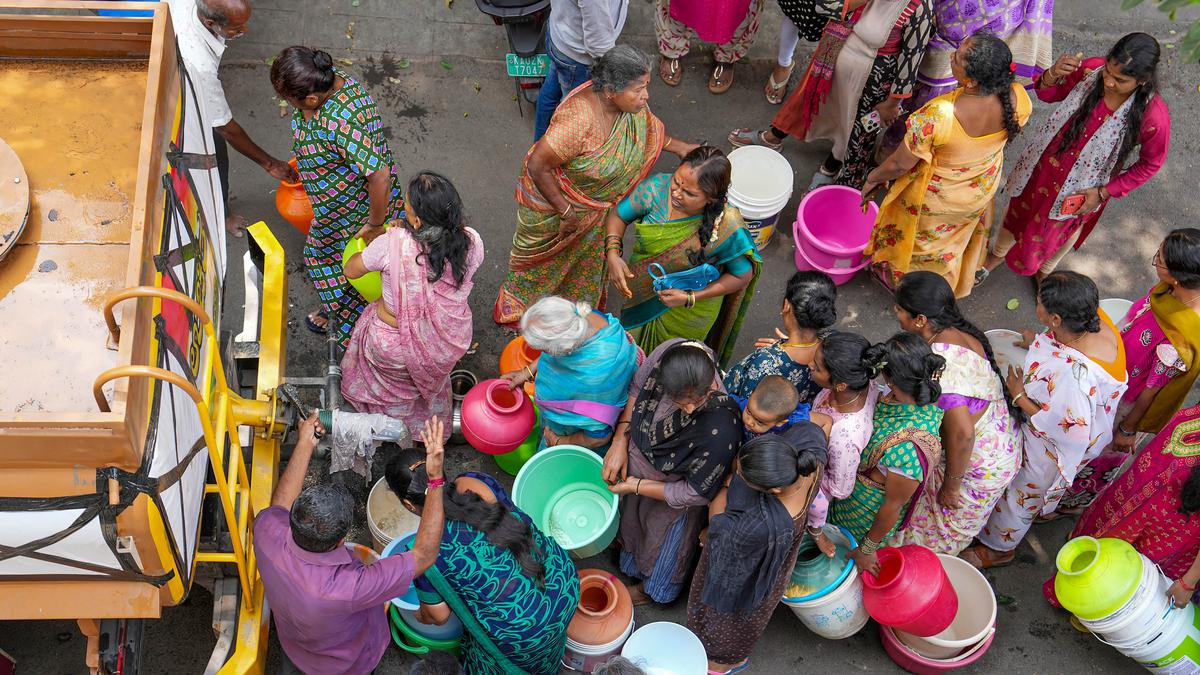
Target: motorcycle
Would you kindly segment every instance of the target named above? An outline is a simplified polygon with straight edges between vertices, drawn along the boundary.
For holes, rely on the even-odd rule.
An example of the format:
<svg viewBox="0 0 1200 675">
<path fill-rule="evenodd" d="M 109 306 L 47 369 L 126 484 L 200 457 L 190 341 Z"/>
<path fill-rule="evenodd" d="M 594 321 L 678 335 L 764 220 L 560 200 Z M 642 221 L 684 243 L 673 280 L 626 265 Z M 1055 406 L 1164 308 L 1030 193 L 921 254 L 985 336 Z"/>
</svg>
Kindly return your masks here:
<svg viewBox="0 0 1200 675">
<path fill-rule="evenodd" d="M 519 113 L 523 116 L 521 98 L 536 104 L 540 90 L 549 69 L 550 59 L 545 50 L 545 34 L 550 8 L 550 0 L 475 0 L 479 10 L 492 18 L 496 24 L 504 26 L 510 50 L 505 56 L 506 73 L 514 79 Z"/>
</svg>

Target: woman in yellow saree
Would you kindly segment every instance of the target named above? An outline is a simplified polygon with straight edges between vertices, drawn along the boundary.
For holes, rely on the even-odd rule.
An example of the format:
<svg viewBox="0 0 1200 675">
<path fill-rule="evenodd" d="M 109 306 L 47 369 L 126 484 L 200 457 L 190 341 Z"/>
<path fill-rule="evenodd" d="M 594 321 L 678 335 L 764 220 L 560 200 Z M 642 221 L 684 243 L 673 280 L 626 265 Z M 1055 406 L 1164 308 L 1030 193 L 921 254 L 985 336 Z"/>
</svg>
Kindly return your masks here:
<svg viewBox="0 0 1200 675">
<path fill-rule="evenodd" d="M 676 336 L 708 343 L 722 368 L 728 363 L 762 266 L 762 259 L 738 209 L 727 204 L 726 197 L 731 175 L 731 165 L 720 149 L 702 145 L 685 156 L 679 168 L 672 174 L 663 173 L 645 179 L 632 194 L 610 211 L 606 221 L 605 249 L 609 280 L 627 299 L 619 319 L 647 354 L 661 343 Z M 653 289 L 652 264 L 656 275 L 684 272 L 705 263 L 717 269 L 707 284 L 695 290 Z M 628 265 L 622 257 L 622 238 L 629 223 L 634 223 L 637 239 Z"/>
<path fill-rule="evenodd" d="M 866 253 L 872 260 L 872 271 L 891 290 L 905 273 L 917 270 L 931 271 L 944 277 L 959 298 L 968 296 L 974 284 L 974 272 L 985 255 L 993 201 L 1003 169 L 1003 153 L 1008 140 L 1017 135 L 1031 113 L 1031 101 L 1021 86 L 1014 83 L 1015 66 L 1008 45 L 994 36 L 982 32 L 967 39 L 951 58 L 951 66 L 961 87 L 929 102 L 909 118 L 903 145 L 868 176 L 862 192 L 867 197 L 878 187 L 895 179 L 884 199 Z"/>
<path fill-rule="evenodd" d="M 621 44 L 596 61 L 592 69 L 592 80 L 573 90 L 556 111 L 545 135 L 527 153 L 515 196 L 518 206 L 516 231 L 514 235 L 507 278 L 501 288 L 492 315 L 499 325 L 515 328 L 526 308 L 541 297 L 553 295 L 590 303 L 602 311 L 605 303 L 603 241 L 605 213 L 645 177 L 664 149 L 681 157 L 696 146 L 667 136 L 663 124 L 647 107 L 650 61 L 633 47 Z"/>
</svg>

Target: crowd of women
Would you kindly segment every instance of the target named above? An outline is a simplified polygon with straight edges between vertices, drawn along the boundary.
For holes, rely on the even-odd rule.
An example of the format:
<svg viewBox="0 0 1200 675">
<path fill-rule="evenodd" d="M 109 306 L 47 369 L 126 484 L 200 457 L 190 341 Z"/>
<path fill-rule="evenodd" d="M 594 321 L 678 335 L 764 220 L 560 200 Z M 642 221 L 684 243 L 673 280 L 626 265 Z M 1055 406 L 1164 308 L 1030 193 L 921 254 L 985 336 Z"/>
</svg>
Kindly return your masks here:
<svg viewBox="0 0 1200 675">
<path fill-rule="evenodd" d="M 785 14 L 780 57 L 763 93 L 782 108 L 766 130 L 735 129 L 730 144 L 778 147 L 787 136 L 834 143 L 810 185 L 834 182 L 863 189 L 863 199 L 883 198 L 868 249 L 874 274 L 893 294 L 899 332 L 878 344 L 836 328 L 836 287 L 824 273 L 796 272 L 779 309 L 783 328 L 738 363 L 732 354 L 764 264 L 741 215 L 727 200 L 732 168 L 723 151 L 673 136 L 648 107 L 652 62 L 632 46 L 618 45 L 591 64 L 591 79 L 568 94 L 522 162 L 516 190 L 516 233 L 492 318 L 542 352 L 535 364 L 505 375 L 515 387 L 533 379 L 543 418 L 543 447 L 571 443 L 602 454 L 604 479 L 621 498 L 617 566 L 630 580 L 634 603 L 669 603 L 686 594 L 688 625 L 701 639 L 717 673 L 743 669 L 774 610 L 806 535 L 831 552 L 824 525 L 845 527 L 858 543 L 851 554 L 861 571 L 873 571 L 879 546 L 916 543 L 987 568 L 1007 564 L 1033 523 L 1082 511 L 1075 533 L 1125 537 L 1177 579 L 1173 594 L 1184 603 L 1200 578 L 1200 531 L 1189 516 L 1200 508 L 1200 407 L 1179 412 L 1200 368 L 1200 229 L 1172 230 L 1150 261 L 1160 281 L 1123 316 L 1105 315 L 1093 280 L 1056 266 L 1093 231 L 1108 200 L 1123 198 L 1154 175 L 1164 162 L 1170 131 L 1166 105 L 1157 94 L 1158 42 L 1144 33 L 1127 34 L 1102 57 L 1067 55 L 1049 64 L 1050 2 L 990 3 L 982 14 L 961 0 L 780 1 Z M 271 82 L 293 109 L 294 153 L 317 218 L 305 244 L 305 263 L 323 305 L 306 318 L 310 330 L 333 332 L 344 348 L 342 394 L 355 409 L 398 417 L 414 429 L 451 412 L 449 373 L 473 342 L 470 292 L 485 251 L 453 184 L 439 173 L 418 172 L 402 190 L 375 105 L 363 86 L 320 51 L 290 46 L 272 63 Z M 570 558 L 511 502 L 498 482 L 483 474 L 461 476 L 446 498 L 446 533 L 427 593 L 469 617 L 465 657 L 474 672 L 554 672 L 578 593 Z M 1001 366 L 987 337 L 955 304 L 1002 262 L 1036 281 L 1038 330 L 1023 333 L 1026 362 Z M 686 11 L 659 0 L 660 78 L 676 85 L 687 44 Z M 387 482 L 413 511 L 421 511 L 426 480 L 418 457 L 403 456 L 389 464 Z M 1054 107 L 1003 183 L 1005 149 L 1032 114 L 1027 88 Z M 800 84 L 785 101 L 793 51 L 800 36 L 818 42 Z M 383 297 L 369 305 L 344 281 L 381 272 Z M 757 29 L 758 0 L 726 28 L 735 43 Z M 732 79 L 733 58 L 716 63 L 709 87 L 720 94 Z M 650 174 L 663 150 L 680 158 L 674 172 Z M 1002 191 L 1011 197 L 1006 215 L 993 229 L 993 201 Z M 342 249 L 354 235 L 368 243 L 342 267 Z M 610 287 L 623 297 L 619 314 L 608 313 Z"/>
</svg>

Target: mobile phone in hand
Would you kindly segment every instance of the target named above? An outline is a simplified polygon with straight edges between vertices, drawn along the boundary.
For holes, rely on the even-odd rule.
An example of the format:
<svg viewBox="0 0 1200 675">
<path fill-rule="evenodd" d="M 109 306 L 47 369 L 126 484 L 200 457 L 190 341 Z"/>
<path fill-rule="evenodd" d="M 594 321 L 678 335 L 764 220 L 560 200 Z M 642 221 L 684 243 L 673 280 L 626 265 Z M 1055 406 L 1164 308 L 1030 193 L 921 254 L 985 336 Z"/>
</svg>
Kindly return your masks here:
<svg viewBox="0 0 1200 675">
<path fill-rule="evenodd" d="M 874 133 L 878 131 L 882 128 L 881 117 L 877 110 L 873 110 L 859 118 L 864 128 L 867 133 Z"/>
<path fill-rule="evenodd" d="M 1063 215 L 1071 215 L 1077 213 L 1081 208 L 1086 200 L 1083 194 L 1075 194 L 1065 198 L 1061 206 L 1060 211 Z"/>
</svg>

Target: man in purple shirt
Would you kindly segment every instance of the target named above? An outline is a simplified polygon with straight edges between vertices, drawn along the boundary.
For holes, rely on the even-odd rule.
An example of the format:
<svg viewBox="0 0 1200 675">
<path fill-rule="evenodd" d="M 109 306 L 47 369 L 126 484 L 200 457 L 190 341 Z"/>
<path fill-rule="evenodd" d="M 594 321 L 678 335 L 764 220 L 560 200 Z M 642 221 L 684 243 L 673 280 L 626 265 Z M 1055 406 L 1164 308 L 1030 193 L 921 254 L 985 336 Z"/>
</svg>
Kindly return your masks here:
<svg viewBox="0 0 1200 675">
<path fill-rule="evenodd" d="M 296 669 L 304 673 L 326 675 L 369 673 L 378 665 L 390 640 L 384 603 L 406 592 L 412 581 L 435 563 L 443 530 L 442 485 L 443 448 L 441 424 L 434 417 L 421 435 L 426 445 L 426 469 L 430 477 L 426 504 L 411 552 L 399 553 L 367 566 L 343 545 L 355 512 L 354 500 L 342 486 L 319 483 L 300 492 L 312 453 L 324 430 L 315 413 L 300 425 L 299 440 L 273 494 L 271 506 L 257 514 L 254 523 L 254 547 L 268 603 L 284 653 Z"/>
</svg>

